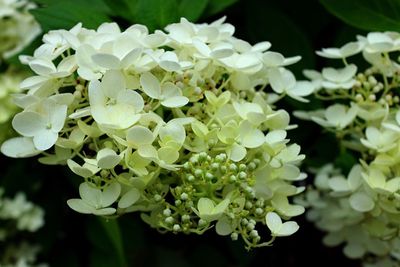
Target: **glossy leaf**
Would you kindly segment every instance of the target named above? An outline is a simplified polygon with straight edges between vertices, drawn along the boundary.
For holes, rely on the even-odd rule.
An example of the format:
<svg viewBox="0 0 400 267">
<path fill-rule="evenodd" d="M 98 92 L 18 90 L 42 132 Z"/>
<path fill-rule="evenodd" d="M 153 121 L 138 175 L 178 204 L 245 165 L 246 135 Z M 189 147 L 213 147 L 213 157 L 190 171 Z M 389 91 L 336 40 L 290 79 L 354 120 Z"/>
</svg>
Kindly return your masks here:
<svg viewBox="0 0 400 267">
<path fill-rule="evenodd" d="M 390 30 L 395 31 L 400 31 L 400 1 L 394 0 L 350 0 L 352 1 L 344 0 L 320 0 L 323 6 L 330 12 L 346 23 L 358 28 L 371 31 L 386 31 Z"/>
</svg>

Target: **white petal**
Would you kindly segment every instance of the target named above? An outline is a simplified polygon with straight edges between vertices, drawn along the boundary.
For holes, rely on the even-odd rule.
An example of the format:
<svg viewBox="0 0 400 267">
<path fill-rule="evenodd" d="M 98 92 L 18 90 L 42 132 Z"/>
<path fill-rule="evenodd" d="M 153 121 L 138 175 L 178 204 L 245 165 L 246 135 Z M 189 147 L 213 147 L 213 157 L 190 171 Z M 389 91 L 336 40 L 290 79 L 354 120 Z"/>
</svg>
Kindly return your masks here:
<svg viewBox="0 0 400 267">
<path fill-rule="evenodd" d="M 123 195 L 118 203 L 118 207 L 124 209 L 129 207 L 136 203 L 139 199 L 141 195 L 139 191 L 135 188 L 133 188 L 131 189 Z"/>
<path fill-rule="evenodd" d="M 70 159 L 68 159 L 67 162 L 68 167 L 72 170 L 71 171 L 80 176 L 84 178 L 87 178 L 93 176 L 95 172 L 91 169 L 86 167 L 81 166 L 74 161 Z"/>
<path fill-rule="evenodd" d="M 92 214 L 94 210 L 94 207 L 91 206 L 81 199 L 70 199 L 67 201 L 67 205 L 72 209 L 80 213 L 85 214 Z"/>
<path fill-rule="evenodd" d="M 29 64 L 29 65 L 33 71 L 39 75 L 44 76 L 48 76 L 52 73 L 56 72 L 56 68 L 54 64 L 49 60 L 37 58 L 37 59 L 32 60 Z"/>
<path fill-rule="evenodd" d="M 118 165 L 121 160 L 121 157 L 117 155 L 115 151 L 109 148 L 105 148 L 98 151 L 96 159 L 97 159 L 97 164 L 99 168 L 104 169 L 112 169 L 116 166 Z"/>
<path fill-rule="evenodd" d="M 101 206 L 101 201 L 100 203 L 101 195 L 101 190 L 94 187 L 84 182 L 85 183 L 81 183 L 79 187 L 79 193 L 83 201 L 84 201 L 95 209 L 100 208 Z"/>
<path fill-rule="evenodd" d="M 101 207 L 107 207 L 114 203 L 119 197 L 121 192 L 121 185 L 117 182 L 113 182 L 105 188 L 101 194 L 101 200 L 100 198 Z"/>
<path fill-rule="evenodd" d="M 231 224 L 231 223 L 228 218 L 224 217 L 223 216 L 216 224 L 216 231 L 218 235 L 225 236 L 231 234 L 233 230 Z"/>
<path fill-rule="evenodd" d="M 165 147 L 161 147 L 158 151 L 158 158 L 168 164 L 171 164 L 178 160 L 179 156 L 179 154 L 178 150 L 174 147 L 171 147 L 167 146 Z"/>
<path fill-rule="evenodd" d="M 50 118 L 51 128 L 53 132 L 60 132 L 64 125 L 67 114 L 67 108 L 69 108 L 65 105 L 55 105 L 50 111 L 49 109 L 49 114 Z"/>
<path fill-rule="evenodd" d="M 21 112 L 15 115 L 14 119 L 12 121 L 12 125 L 15 130 L 22 135 L 29 137 L 31 137 L 35 135 L 47 127 L 45 117 L 40 114 L 35 112 L 25 111 L 26 112 Z"/>
<path fill-rule="evenodd" d="M 111 215 L 115 213 L 116 211 L 116 209 L 114 208 L 103 208 L 95 210 L 93 212 L 94 215 L 103 216 Z"/>
<path fill-rule="evenodd" d="M 137 147 L 144 144 L 151 144 L 154 140 L 155 138 L 153 132 L 151 132 L 148 128 L 141 126 L 134 126 L 128 130 L 127 133 L 127 139 L 128 143 Z"/>
<path fill-rule="evenodd" d="M 187 97 L 183 96 L 174 96 L 176 97 L 171 97 L 166 99 L 162 101 L 161 102 L 162 105 L 166 107 L 172 108 L 176 108 L 184 106 L 189 102 L 189 99 Z"/>
<path fill-rule="evenodd" d="M 140 83 L 142 87 L 142 89 L 146 94 L 152 98 L 157 99 L 159 99 L 161 95 L 161 89 L 159 80 L 152 74 L 149 72 L 145 72 L 147 73 L 143 73 L 140 78 Z"/>
<path fill-rule="evenodd" d="M 327 68 L 323 68 L 322 73 L 323 77 L 329 81 L 336 83 L 343 83 L 353 78 L 357 71 L 357 66 L 353 64 L 351 64 L 341 69 Z"/>
<path fill-rule="evenodd" d="M 103 91 L 106 96 L 113 99 L 117 99 L 118 93 L 126 89 L 126 85 L 124 75 L 120 72 L 122 71 L 114 70 L 108 70 L 104 75 L 101 83 L 101 87 Z"/>
<path fill-rule="evenodd" d="M 22 137 L 18 137 L 7 140 L 1 146 L 1 152 L 5 155 L 9 157 L 15 158 L 19 158 L 30 157 L 38 154 L 42 151 L 37 150 L 34 145 L 33 142 L 32 138 Z"/>
<path fill-rule="evenodd" d="M 279 232 L 279 233 L 276 234 L 276 236 L 287 236 L 291 235 L 297 231 L 298 231 L 299 227 L 299 226 L 296 222 L 292 221 L 286 221 L 288 222 L 283 223 L 281 228 Z"/>
<path fill-rule="evenodd" d="M 267 226 L 273 235 L 274 234 L 280 233 L 279 232 L 282 226 L 282 221 L 280 217 L 277 213 L 273 212 L 268 212 L 265 218 Z"/>
<path fill-rule="evenodd" d="M 358 192 L 354 194 L 349 198 L 350 206 L 355 210 L 361 212 L 366 212 L 370 211 L 374 208 L 375 204 L 372 198 L 365 193 L 363 192 Z"/>
<path fill-rule="evenodd" d="M 123 91 L 122 91 L 118 94 L 117 101 L 118 104 L 123 103 L 133 107 L 136 112 L 140 112 L 143 109 L 144 105 L 144 101 L 141 95 L 135 91 L 131 90 L 125 90 Z"/>
<path fill-rule="evenodd" d="M 229 156 L 231 160 L 237 162 L 241 160 L 246 156 L 247 152 L 245 148 L 245 147 L 242 146 L 236 143 L 234 143 L 231 148 L 229 152 Z"/>
<path fill-rule="evenodd" d="M 215 205 L 214 204 L 212 200 L 208 198 L 200 198 L 197 205 L 198 210 L 201 215 L 204 214 L 211 214 L 212 211 Z"/>
<path fill-rule="evenodd" d="M 91 57 L 94 63 L 101 67 L 109 69 L 118 69 L 120 66 L 120 62 L 119 58 L 113 55 L 109 54 L 97 53 L 99 54 L 95 54 Z"/>
<path fill-rule="evenodd" d="M 36 148 L 43 151 L 48 149 L 52 147 L 56 142 L 58 138 L 58 133 L 56 133 L 50 130 L 44 129 L 46 130 L 43 130 L 33 137 L 33 141 Z"/>
</svg>

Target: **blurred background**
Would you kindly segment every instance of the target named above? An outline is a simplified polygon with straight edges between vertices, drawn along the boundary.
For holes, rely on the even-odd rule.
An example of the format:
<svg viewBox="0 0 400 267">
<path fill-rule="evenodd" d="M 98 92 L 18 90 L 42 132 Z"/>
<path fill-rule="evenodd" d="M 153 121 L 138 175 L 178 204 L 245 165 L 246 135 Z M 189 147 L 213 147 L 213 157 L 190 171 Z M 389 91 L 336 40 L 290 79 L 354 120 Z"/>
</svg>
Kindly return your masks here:
<svg viewBox="0 0 400 267">
<path fill-rule="evenodd" d="M 160 234 L 143 223 L 138 214 L 125 215 L 117 221 L 106 222 L 94 216 L 84 216 L 69 209 L 66 204 L 67 199 L 75 197 L 80 178 L 73 175 L 66 167 L 42 165 L 34 159 L 10 159 L 0 156 L 0 185 L 6 189 L 6 195 L 12 196 L 19 191 L 25 191 L 29 199 L 43 207 L 45 211 L 45 225 L 32 239 L 41 246 L 40 261 L 56 267 L 81 267 L 172 266 L 176 267 L 193 266 L 239 266 L 243 267 L 254 266 L 284 267 L 301 266 L 359 266 L 358 262 L 346 259 L 339 248 L 325 248 L 321 242 L 323 235 L 302 217 L 297 219 L 301 227 L 298 233 L 288 238 L 279 238 L 272 247 L 262 248 L 247 252 L 240 240 L 233 242 L 227 237 L 219 237 L 212 230 L 201 236 L 189 235 Z M 236 27 L 236 36 L 253 44 L 262 41 L 269 41 L 273 44 L 271 50 L 279 52 L 286 56 L 302 55 L 302 60 L 290 68 L 299 79 L 303 78 L 301 69 L 320 69 L 326 59 L 317 58 L 314 51 L 326 47 L 337 47 L 355 39 L 355 35 L 377 30 L 400 30 L 400 0 L 304 0 L 300 1 L 288 0 L 136 0 L 36 0 L 37 8 L 30 11 L 41 26 L 44 33 L 53 29 L 68 29 L 81 21 L 86 28 L 94 28 L 106 21 L 117 21 L 123 28 L 135 23 L 145 24 L 150 30 L 159 29 L 172 22 L 177 22 L 181 16 L 195 22 L 210 22 L 227 15 L 227 21 Z M 290 138 L 301 145 L 303 153 L 307 155 L 303 170 L 337 158 L 339 153 L 333 136 L 326 135 L 319 137 L 320 128 L 311 123 L 303 122 L 303 127 L 290 132 Z M 322 104 L 315 100 L 306 105 L 284 100 L 281 107 L 290 110 L 311 108 Z M 346 170 L 357 160 L 347 154 L 338 156 L 337 164 Z M 20 54 L 31 54 L 41 41 L 40 36 Z M 2 63 L 2 69 L 8 64 L 20 64 L 15 56 Z M 307 184 L 313 179 L 310 175 Z"/>
</svg>

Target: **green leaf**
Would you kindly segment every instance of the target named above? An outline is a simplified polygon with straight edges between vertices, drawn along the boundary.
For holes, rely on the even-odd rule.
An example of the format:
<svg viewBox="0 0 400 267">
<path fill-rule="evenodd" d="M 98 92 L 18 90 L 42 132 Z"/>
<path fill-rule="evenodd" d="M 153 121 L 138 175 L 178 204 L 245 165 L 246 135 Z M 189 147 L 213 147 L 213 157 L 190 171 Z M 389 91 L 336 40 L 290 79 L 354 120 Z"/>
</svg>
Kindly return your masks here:
<svg viewBox="0 0 400 267">
<path fill-rule="evenodd" d="M 208 0 L 180 0 L 179 7 L 179 9 L 178 7 L 180 17 L 184 17 L 190 21 L 193 22 L 197 21 L 201 16 L 206 8 L 208 3 Z"/>
<path fill-rule="evenodd" d="M 123 0 L 129 9 L 132 16 L 131 22 L 143 24 L 147 26 L 151 32 L 157 29 L 161 29 L 170 23 L 175 22 L 179 20 L 178 8 L 178 4 L 177 0 Z"/>
<path fill-rule="evenodd" d="M 47 5 L 41 8 L 30 10 L 40 24 L 44 32 L 55 29 L 68 29 L 80 22 L 82 22 L 84 27 L 91 28 L 95 28 L 104 22 L 110 21 L 108 16 L 109 10 L 102 0 L 90 0 L 86 1 L 72 0 L 61 0 Z"/>
<path fill-rule="evenodd" d="M 324 0 L 320 0 L 321 4 L 330 12 L 346 23 L 358 28 L 370 31 L 400 31 L 400 1 L 396 0 Z"/>
<path fill-rule="evenodd" d="M 239 0 L 210 0 L 206 9 L 206 12 L 205 12 L 207 16 L 211 16 L 221 12 L 230 6 L 236 3 Z"/>
<path fill-rule="evenodd" d="M 286 57 L 301 55 L 302 58 L 300 62 L 299 62 L 288 67 L 293 71 L 297 77 L 300 77 L 303 69 L 313 68 L 315 64 L 315 57 L 314 50 L 307 32 L 302 28 L 299 27 L 299 22 L 294 20 L 285 13 L 283 12 L 281 8 L 273 6 L 268 2 L 249 1 L 245 4 L 247 19 L 245 22 L 249 41 L 254 42 L 268 41 L 272 43 L 272 50 L 281 53 Z"/>
<path fill-rule="evenodd" d="M 113 245 L 118 257 L 120 264 L 120 266 L 127 266 L 126 259 L 124 251 L 123 242 L 119 226 L 117 220 L 108 220 L 98 217 L 100 218 L 98 218 L 106 234 Z"/>
</svg>

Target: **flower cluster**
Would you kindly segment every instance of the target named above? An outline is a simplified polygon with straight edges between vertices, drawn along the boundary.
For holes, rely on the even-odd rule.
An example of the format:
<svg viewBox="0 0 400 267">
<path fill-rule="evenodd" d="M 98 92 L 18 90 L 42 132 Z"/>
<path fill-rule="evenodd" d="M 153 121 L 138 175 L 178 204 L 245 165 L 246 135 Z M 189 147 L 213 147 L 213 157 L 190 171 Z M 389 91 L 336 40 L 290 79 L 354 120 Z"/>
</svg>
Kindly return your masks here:
<svg viewBox="0 0 400 267">
<path fill-rule="evenodd" d="M 28 92 L 17 96 L 13 101 L 24 110 L 17 114 L 12 121 L 14 129 L 23 136 L 8 140 L 0 147 L 3 153 L 12 157 L 26 157 L 41 154 L 40 162 L 47 164 L 67 164 L 72 171 L 86 180 L 79 187 L 80 198 L 68 200 L 68 206 L 81 213 L 113 217 L 129 212 L 141 212 L 145 221 L 161 231 L 166 231 L 201 234 L 215 225 L 218 234 L 231 236 L 234 240 L 241 236 L 248 248 L 269 245 L 270 241 L 262 241 L 259 232 L 270 228 L 271 237 L 292 235 L 298 228 L 297 223 L 287 220 L 304 212 L 303 206 L 290 204 L 288 198 L 301 192 L 305 188 L 293 186 L 291 182 L 307 178 L 296 165 L 304 158 L 297 144 L 287 144 L 286 131 L 296 126 L 289 124 L 289 114 L 284 110 L 276 110 L 273 104 L 286 95 L 301 101 L 313 91 L 313 85 L 305 80 L 297 82 L 294 76 L 285 66 L 297 62 L 301 57 L 284 58 L 281 54 L 269 51 L 270 43 L 264 42 L 253 45 L 233 37 L 234 27 L 221 19 L 210 24 L 193 24 L 182 18 L 179 23 L 170 24 L 165 30 L 149 33 L 144 25 L 134 25 L 123 31 L 114 23 L 104 23 L 96 30 L 85 29 L 79 24 L 69 30 L 55 30 L 44 35 L 42 45 L 30 56 L 20 57 L 37 74 L 24 80 L 20 86 Z"/>
<path fill-rule="evenodd" d="M 315 111 L 296 113 L 299 117 L 312 120 L 335 134 L 340 141 L 342 149 L 348 149 L 359 157 L 360 165 L 355 165 L 347 176 L 343 175 L 340 170 L 335 170 L 333 166 L 328 165 L 319 170 L 315 182 L 315 189 L 308 192 L 307 197 L 311 210 L 307 215 L 320 228 L 329 233 L 323 241 L 329 245 L 338 245 L 345 242 L 344 252 L 348 257 L 363 259 L 364 266 L 399 266 L 400 254 L 399 248 L 400 242 L 400 171 L 398 167 L 400 158 L 400 115 L 399 106 L 400 66 L 396 58 L 400 47 L 400 34 L 391 32 L 373 32 L 364 37 L 358 35 L 358 40 L 339 48 L 330 48 L 317 52 L 322 57 L 342 59 L 344 68 L 324 68 L 321 73 L 314 71 L 306 71 L 306 75 L 311 78 L 315 88 L 315 95 L 330 104 L 327 108 Z M 359 72 L 357 66 L 348 62 L 347 57 L 360 53 L 369 66 L 365 71 Z"/>
<path fill-rule="evenodd" d="M 25 0 L 0 0 L 0 58 L 8 58 L 18 53 L 34 39 L 40 34 L 41 30 L 39 25 L 28 11 L 30 9 L 36 7 L 32 4 Z"/>
<path fill-rule="evenodd" d="M 13 199 L 4 197 L 2 188 L 0 188 L 0 220 L 1 224 L 0 231 L 0 249 L 2 252 L 0 256 L 0 266 L 14 266 L 18 267 L 27 266 L 47 266 L 45 265 L 35 265 L 36 255 L 39 251 L 39 246 L 32 245 L 25 241 L 14 241 L 22 231 L 34 232 L 44 225 L 44 213 L 41 208 L 28 201 L 23 193 L 18 193 Z"/>
<path fill-rule="evenodd" d="M 14 68 L 10 68 L 5 72 L 0 74 L 0 144 L 6 139 L 10 137 L 13 134 L 11 124 L 11 118 L 16 114 L 18 110 L 12 100 L 12 95 L 20 92 L 19 85 L 26 75 L 20 71 L 16 71 Z"/>
</svg>

